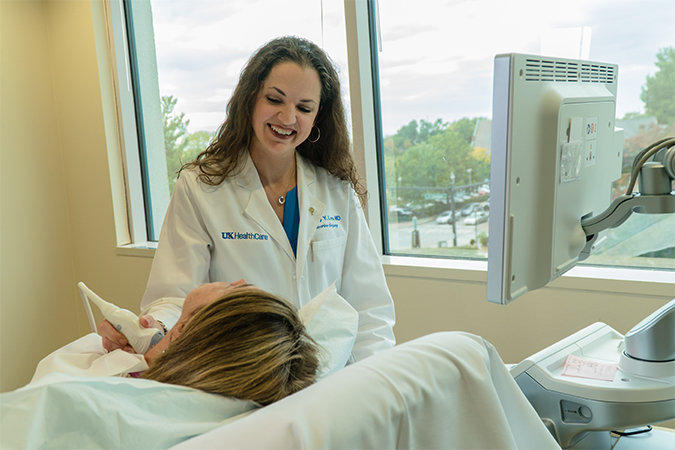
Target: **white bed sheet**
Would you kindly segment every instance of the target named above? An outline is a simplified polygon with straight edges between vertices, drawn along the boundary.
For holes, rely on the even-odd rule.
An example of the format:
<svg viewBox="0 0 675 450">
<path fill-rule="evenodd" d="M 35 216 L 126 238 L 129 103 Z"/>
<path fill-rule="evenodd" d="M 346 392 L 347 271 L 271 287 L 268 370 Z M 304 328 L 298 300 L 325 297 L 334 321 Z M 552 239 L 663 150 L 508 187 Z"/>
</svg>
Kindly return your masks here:
<svg viewBox="0 0 675 450">
<path fill-rule="evenodd" d="M 203 434 L 258 407 L 255 403 L 221 396 L 185 387 L 165 384 L 150 380 L 114 377 L 81 377 L 58 373 L 54 373 L 19 389 L 0 395 L 0 449 L 8 449 L 166 449 L 182 441 Z"/>
<path fill-rule="evenodd" d="M 380 449 L 408 448 L 483 449 L 555 449 L 559 448 L 513 380 L 493 346 L 476 336 L 456 331 L 430 335 L 388 350 L 342 369 L 303 391 L 265 408 L 257 409 L 255 404 L 210 394 L 188 388 L 163 384 L 149 380 L 107 377 L 80 377 L 62 374 L 51 374 L 18 390 L 0 395 L 0 448 L 116 448 L 131 449 L 170 448 L 174 450 L 203 449 L 279 449 L 283 448 Z"/>
<path fill-rule="evenodd" d="M 295 395 L 199 436 L 176 445 L 172 450 L 233 449 L 404 449 L 560 449 L 514 381 L 493 346 L 477 336 L 458 332 L 447 332 L 429 335 L 380 353 L 343 369 Z"/>
</svg>

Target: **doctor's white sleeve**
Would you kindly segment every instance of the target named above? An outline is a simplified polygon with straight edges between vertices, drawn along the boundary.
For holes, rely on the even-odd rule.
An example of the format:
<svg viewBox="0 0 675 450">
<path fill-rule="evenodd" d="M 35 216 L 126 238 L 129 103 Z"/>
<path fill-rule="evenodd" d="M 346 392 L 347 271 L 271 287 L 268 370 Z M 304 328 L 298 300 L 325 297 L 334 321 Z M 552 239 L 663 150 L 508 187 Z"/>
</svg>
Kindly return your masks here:
<svg viewBox="0 0 675 450">
<path fill-rule="evenodd" d="M 200 211 L 194 197 L 199 194 L 200 187 L 192 171 L 184 171 L 178 179 L 165 217 L 147 285 L 141 304 L 142 312 L 162 321 L 170 329 L 180 316 L 184 299 L 190 291 L 201 284 L 209 282 L 210 251 L 212 240 L 207 231 Z"/>
<path fill-rule="evenodd" d="M 395 322 L 395 313 L 393 300 L 387 285 L 379 254 L 375 246 L 370 233 L 358 198 L 352 189 L 350 197 L 349 229 L 343 268 L 341 294 L 359 313 L 359 325 L 355 344 L 352 353 L 356 361 L 360 360 L 377 352 L 391 348 L 396 344 L 393 329 Z"/>
</svg>

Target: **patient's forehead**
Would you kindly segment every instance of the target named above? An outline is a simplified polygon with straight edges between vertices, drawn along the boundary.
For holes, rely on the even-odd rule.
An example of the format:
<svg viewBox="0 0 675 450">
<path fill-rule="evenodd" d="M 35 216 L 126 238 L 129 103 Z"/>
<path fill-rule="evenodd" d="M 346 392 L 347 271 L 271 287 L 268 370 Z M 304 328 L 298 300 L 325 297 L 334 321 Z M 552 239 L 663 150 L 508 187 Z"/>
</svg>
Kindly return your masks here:
<svg viewBox="0 0 675 450">
<path fill-rule="evenodd" d="M 213 302 L 231 290 L 235 286 L 231 284 L 223 282 L 214 282 L 200 285 L 200 286 L 192 290 L 187 296 L 184 303 L 183 311 L 187 313 L 192 313 L 196 310 Z"/>
</svg>

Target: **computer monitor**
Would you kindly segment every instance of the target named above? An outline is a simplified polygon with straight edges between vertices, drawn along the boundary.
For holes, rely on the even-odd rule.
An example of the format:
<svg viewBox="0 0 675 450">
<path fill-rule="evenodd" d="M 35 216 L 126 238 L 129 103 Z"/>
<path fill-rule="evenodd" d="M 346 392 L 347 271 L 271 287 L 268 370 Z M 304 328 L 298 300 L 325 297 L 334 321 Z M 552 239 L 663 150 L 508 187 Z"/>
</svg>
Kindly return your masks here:
<svg viewBox="0 0 675 450">
<path fill-rule="evenodd" d="M 518 54 L 504 54 L 495 56 L 494 65 L 491 172 L 491 208 L 489 222 L 487 297 L 489 301 L 506 304 L 529 291 L 543 287 L 576 265 L 586 244 L 586 236 L 580 220 L 604 212 L 612 200 L 612 182 L 621 177 L 623 132 L 615 129 L 615 118 L 618 66 L 613 64 Z M 602 244 L 603 239 L 598 239 L 593 250 Z"/>
</svg>

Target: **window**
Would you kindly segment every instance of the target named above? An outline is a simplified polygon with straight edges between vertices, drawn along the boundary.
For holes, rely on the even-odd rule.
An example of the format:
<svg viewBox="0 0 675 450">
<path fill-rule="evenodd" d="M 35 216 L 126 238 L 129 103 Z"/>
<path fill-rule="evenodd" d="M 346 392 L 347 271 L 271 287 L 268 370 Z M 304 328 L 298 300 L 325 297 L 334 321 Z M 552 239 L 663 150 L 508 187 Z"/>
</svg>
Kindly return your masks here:
<svg viewBox="0 0 675 450">
<path fill-rule="evenodd" d="M 606 61 L 619 64 L 617 123 L 625 129 L 625 172 L 638 148 L 664 135 L 675 135 L 673 86 L 663 82 L 675 70 L 674 23 L 654 20 L 675 14 L 675 6 L 670 0 L 655 0 L 647 7 L 637 2 L 601 0 L 572 1 L 554 14 L 534 0 L 480 0 L 464 1 L 352 0 L 342 1 L 292 0 L 281 7 L 273 0 L 238 1 L 202 0 L 193 3 L 179 0 L 109 0 L 125 14 L 134 91 L 135 127 L 139 128 L 138 146 L 127 144 L 127 152 L 141 151 L 141 162 L 136 170 L 127 158 L 130 193 L 134 242 L 157 240 L 179 166 L 204 149 L 225 116 L 225 104 L 249 55 L 266 41 L 282 34 L 297 34 L 321 44 L 340 67 L 346 104 L 350 105 L 346 35 L 345 5 L 369 5 L 378 14 L 371 14 L 371 27 L 374 31 L 376 15 L 382 50 L 376 55 L 381 123 L 381 198 L 371 197 L 371 204 L 382 204 L 383 254 L 486 260 L 488 238 L 491 111 L 493 57 L 497 53 L 518 52 Z M 610 242 L 587 263 L 675 269 L 675 215 L 648 216 L 635 214 L 624 224 L 610 233 Z M 381 223 L 370 208 L 371 225 Z M 373 177 L 369 177 L 369 192 L 376 193 Z M 672 89 L 664 94 L 649 95 L 661 89 Z M 625 177 L 617 183 L 617 194 L 625 182 Z"/>
<path fill-rule="evenodd" d="M 646 3 L 608 0 L 571 1 L 554 11 L 530 0 L 423 1 L 387 0 L 376 2 L 382 50 L 377 54 L 382 122 L 383 192 L 386 197 L 386 212 L 383 216 L 386 253 L 393 255 L 418 255 L 458 258 L 483 259 L 487 258 L 488 224 L 490 197 L 490 147 L 493 59 L 496 54 L 515 52 L 611 62 L 619 65 L 617 112 L 617 125 L 625 129 L 624 158 L 624 175 L 615 185 L 616 196 L 627 186 L 627 174 L 634 155 L 642 147 L 662 137 L 675 135 L 675 88 L 670 81 L 675 74 L 674 22 L 659 19 L 675 16 L 675 3 L 665 0 Z M 634 214 L 626 223 L 610 232 L 609 242 L 586 263 L 675 269 L 675 214 L 647 215 Z"/>
<path fill-rule="evenodd" d="M 268 40 L 284 35 L 297 35 L 311 40 L 324 48 L 339 68 L 343 83 L 344 102 L 349 105 L 344 6 L 340 1 L 294 0 L 282 4 L 273 0 L 242 0 L 238 1 L 204 0 L 189 2 L 182 0 L 124 0 L 124 8 L 128 33 L 140 151 L 148 241 L 158 240 L 162 223 L 181 163 L 189 162 L 206 147 L 225 117 L 226 104 L 244 66 L 251 54 Z"/>
</svg>

